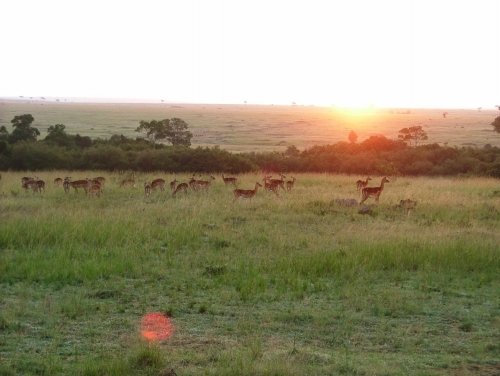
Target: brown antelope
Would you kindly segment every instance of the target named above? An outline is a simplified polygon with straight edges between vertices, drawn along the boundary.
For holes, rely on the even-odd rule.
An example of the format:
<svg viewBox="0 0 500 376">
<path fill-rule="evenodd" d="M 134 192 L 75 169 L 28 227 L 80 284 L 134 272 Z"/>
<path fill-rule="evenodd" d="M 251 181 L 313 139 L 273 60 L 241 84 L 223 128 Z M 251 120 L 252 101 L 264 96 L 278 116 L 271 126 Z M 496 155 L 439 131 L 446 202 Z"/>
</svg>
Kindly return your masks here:
<svg viewBox="0 0 500 376">
<path fill-rule="evenodd" d="M 359 191 L 366 187 L 368 185 L 368 181 L 372 179 L 369 177 L 367 177 L 366 180 L 359 180 L 356 182 L 357 190 Z"/>
<path fill-rule="evenodd" d="M 237 180 L 237 178 L 235 177 L 225 177 L 223 173 L 222 176 L 222 178 L 225 185 L 231 184 L 235 186 L 236 186 Z"/>
<path fill-rule="evenodd" d="M 177 181 L 175 178 L 174 180 L 170 182 L 170 188 L 172 192 L 175 191 L 176 186 L 177 182 Z"/>
<path fill-rule="evenodd" d="M 291 191 L 293 187 L 296 180 L 296 178 L 294 177 L 292 177 L 292 180 L 286 181 L 286 189 L 289 193 Z"/>
<path fill-rule="evenodd" d="M 68 193 L 70 189 L 70 178 L 68 177 L 66 177 L 63 182 L 63 186 L 65 193 Z"/>
<path fill-rule="evenodd" d="M 194 190 L 204 189 L 208 189 L 211 184 L 211 181 L 199 180 L 194 179 L 194 177 L 192 177 L 189 182 L 189 186 Z M 210 176 L 210 179 L 215 180 L 215 176 L 214 178 L 211 174 Z"/>
<path fill-rule="evenodd" d="M 92 179 L 86 179 L 88 180 L 90 184 L 96 184 L 100 186 L 101 190 L 101 192 L 104 185 L 104 182 L 102 181 L 98 178 L 94 178 Z"/>
<path fill-rule="evenodd" d="M 266 180 L 266 177 L 269 182 L 278 186 L 284 190 L 285 190 L 285 185 L 284 187 L 285 181 L 286 176 L 282 174 L 280 174 L 281 179 L 272 179 L 272 177 L 270 176 L 266 176 L 265 178 Z"/>
<path fill-rule="evenodd" d="M 178 192 L 183 191 L 184 191 L 185 195 L 186 193 L 187 195 L 188 185 L 187 183 L 182 183 L 178 184 L 172 195 L 174 198 Z"/>
<path fill-rule="evenodd" d="M 39 180 L 35 180 L 37 181 L 35 182 L 37 186 L 38 192 L 45 191 L 45 181 L 44 181 L 40 179 Z"/>
<path fill-rule="evenodd" d="M 152 185 L 149 183 L 145 182 L 144 185 L 145 196 L 148 197 L 151 193 L 152 189 Z"/>
<path fill-rule="evenodd" d="M 57 186 L 61 186 L 63 183 L 63 179 L 58 177 L 59 178 L 54 179 L 54 184 Z"/>
<path fill-rule="evenodd" d="M 156 190 L 158 188 L 162 191 L 164 191 L 165 181 L 165 180 L 160 178 L 152 181 L 150 185 L 152 190 Z"/>
<path fill-rule="evenodd" d="M 100 196 L 102 192 L 102 185 L 93 181 L 96 179 L 92 179 L 94 180 L 89 180 L 87 190 L 86 189 L 87 194 L 91 195 L 92 196 L 100 197 Z"/>
<path fill-rule="evenodd" d="M 134 188 L 136 187 L 135 179 L 133 178 L 127 178 L 123 180 L 122 180 L 120 184 L 120 187 L 125 187 L 130 186 Z"/>
<path fill-rule="evenodd" d="M 252 199 L 256 194 L 259 187 L 263 187 L 260 183 L 256 182 L 254 190 L 250 190 L 236 189 L 233 191 L 234 195 L 234 199 L 233 202 L 237 200 L 239 198 Z"/>
<path fill-rule="evenodd" d="M 89 184 L 92 182 L 88 179 L 72 181 L 68 178 L 66 178 L 63 184 L 66 193 L 67 192 L 69 191 L 71 187 L 74 188 L 75 192 L 78 192 L 78 189 L 82 188 L 85 192 L 86 193 L 88 192 Z"/>
<path fill-rule="evenodd" d="M 104 177 L 100 176 L 98 177 L 97 177 L 93 179 L 92 178 L 93 182 L 98 182 L 101 186 L 101 188 L 103 188 L 106 180 Z"/>
<path fill-rule="evenodd" d="M 272 192 L 279 196 L 278 191 L 280 184 L 279 182 L 271 182 L 270 178 L 267 176 L 263 179 L 264 185 L 264 189 L 270 192 Z"/>
<path fill-rule="evenodd" d="M 386 182 L 390 182 L 387 177 L 383 177 L 381 181 L 381 185 L 378 187 L 366 187 L 362 189 L 362 199 L 360 203 L 360 205 L 370 197 L 374 197 L 376 202 L 380 201 L 379 200 L 380 195 L 384 189 L 384 185 Z"/>
<path fill-rule="evenodd" d="M 23 183 L 22 186 L 25 190 L 30 189 L 35 193 L 37 192 L 40 193 L 45 190 L 45 183 L 43 180 L 37 179 L 38 180 L 33 179 L 32 180 L 28 180 Z"/>
<path fill-rule="evenodd" d="M 35 178 L 31 177 L 23 177 L 22 176 L 21 181 L 23 185 L 24 183 L 32 180 L 35 180 Z"/>
<path fill-rule="evenodd" d="M 27 177 L 23 177 L 21 180 L 22 184 L 22 188 L 26 190 L 30 188 L 31 188 L 33 182 L 34 184 L 35 180 L 34 178 Z"/>
</svg>

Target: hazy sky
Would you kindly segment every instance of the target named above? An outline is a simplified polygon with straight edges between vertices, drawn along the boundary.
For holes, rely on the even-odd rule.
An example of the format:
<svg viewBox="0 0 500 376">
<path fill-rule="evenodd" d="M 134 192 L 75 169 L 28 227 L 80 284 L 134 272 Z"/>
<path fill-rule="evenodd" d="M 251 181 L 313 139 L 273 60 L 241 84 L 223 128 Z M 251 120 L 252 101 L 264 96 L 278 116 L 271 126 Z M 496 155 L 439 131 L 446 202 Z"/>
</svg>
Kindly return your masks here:
<svg viewBox="0 0 500 376">
<path fill-rule="evenodd" d="M 313 0 L 226 0 L 136 0 L 0 0 L 0 96 L 38 96 L 163 99 L 176 102 L 217 103 L 288 103 L 348 106 L 456 107 L 492 107 L 500 102 L 500 0 L 365 0 L 325 1 Z"/>
</svg>

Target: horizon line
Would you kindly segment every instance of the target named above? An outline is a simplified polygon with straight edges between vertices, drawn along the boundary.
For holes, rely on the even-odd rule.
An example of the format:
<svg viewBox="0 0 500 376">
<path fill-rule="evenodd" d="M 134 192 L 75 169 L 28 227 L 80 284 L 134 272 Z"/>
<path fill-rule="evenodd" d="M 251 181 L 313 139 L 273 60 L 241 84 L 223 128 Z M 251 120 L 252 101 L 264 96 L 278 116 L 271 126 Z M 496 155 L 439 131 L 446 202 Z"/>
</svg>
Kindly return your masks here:
<svg viewBox="0 0 500 376">
<path fill-rule="evenodd" d="M 389 106 L 380 106 L 373 104 L 363 106 L 327 104 L 299 103 L 294 101 L 286 102 L 268 103 L 250 102 L 246 101 L 238 102 L 198 102 L 176 101 L 154 98 L 141 98 L 87 97 L 43 96 L 0 96 L 0 101 L 25 102 L 36 102 L 60 104 L 74 103 L 89 104 L 148 104 L 171 105 L 207 105 L 211 106 L 224 105 L 261 106 L 306 107 L 313 107 L 339 109 L 371 109 L 375 110 L 380 109 L 384 110 L 399 109 L 432 109 L 436 110 L 445 109 L 468 110 L 496 110 L 499 105 L 491 105 L 491 107 L 477 106 L 447 106 L 443 105 L 437 106 L 405 106 L 401 105 Z"/>
</svg>

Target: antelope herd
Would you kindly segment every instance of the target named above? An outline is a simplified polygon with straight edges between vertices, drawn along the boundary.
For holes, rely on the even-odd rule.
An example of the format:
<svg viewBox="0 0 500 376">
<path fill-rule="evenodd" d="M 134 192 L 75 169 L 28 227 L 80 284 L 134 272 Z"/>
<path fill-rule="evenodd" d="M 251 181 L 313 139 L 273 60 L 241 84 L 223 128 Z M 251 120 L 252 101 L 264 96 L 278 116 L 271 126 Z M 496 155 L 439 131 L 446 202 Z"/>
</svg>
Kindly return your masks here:
<svg viewBox="0 0 500 376">
<path fill-rule="evenodd" d="M 252 199 L 257 193 L 260 186 L 266 191 L 274 193 L 277 197 L 282 192 L 292 192 L 297 179 L 293 177 L 288 178 L 281 173 L 277 179 L 270 175 L 265 175 L 262 179 L 262 184 L 257 181 L 253 189 L 241 189 L 237 187 L 239 182 L 238 178 L 233 176 L 226 176 L 222 173 L 221 177 L 225 186 L 232 186 L 234 198 L 233 202 L 239 199 Z M 76 194 L 81 190 L 87 195 L 93 197 L 99 197 L 103 194 L 106 178 L 99 176 L 99 177 L 74 180 L 70 177 L 56 178 L 53 182 L 56 187 L 62 186 L 65 193 L 69 193 L 73 189 Z M 371 177 L 356 181 L 356 188 L 361 194 L 361 199 L 359 203 L 354 199 L 336 199 L 335 203 L 341 206 L 351 207 L 356 205 L 363 205 L 365 201 L 372 197 L 378 202 L 386 184 L 390 182 L 386 176 L 382 178 L 379 186 L 368 186 Z M 190 191 L 207 191 L 217 179 L 212 174 L 204 179 L 199 174 L 197 178 L 194 174 L 188 181 L 180 182 L 175 178 L 169 184 L 172 197 L 176 197 L 179 192 L 186 194 Z M 26 191 L 31 190 L 35 193 L 44 193 L 46 183 L 38 177 L 22 177 L 21 186 Z M 157 178 L 151 181 L 144 182 L 144 195 L 147 197 L 157 190 L 164 192 L 167 183 L 165 179 Z M 416 206 L 417 202 L 410 199 L 400 200 L 398 207 L 405 210 L 408 215 Z M 119 188 L 136 187 L 136 177 L 132 175 L 118 182 Z"/>
</svg>

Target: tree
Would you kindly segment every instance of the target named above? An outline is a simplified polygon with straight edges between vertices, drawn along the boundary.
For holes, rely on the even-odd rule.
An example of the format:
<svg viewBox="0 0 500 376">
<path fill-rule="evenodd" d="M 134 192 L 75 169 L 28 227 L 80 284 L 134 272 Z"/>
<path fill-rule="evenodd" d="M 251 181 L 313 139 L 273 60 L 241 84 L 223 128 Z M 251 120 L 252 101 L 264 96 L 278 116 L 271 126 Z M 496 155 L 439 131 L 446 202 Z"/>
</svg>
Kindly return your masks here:
<svg viewBox="0 0 500 376">
<path fill-rule="evenodd" d="M 9 138 L 9 134 L 5 126 L 1 126 L 0 129 L 0 141 L 8 141 Z"/>
<path fill-rule="evenodd" d="M 5 126 L 1 126 L 0 129 L 0 154 L 2 154 L 7 150 L 8 146 L 9 134 Z"/>
<path fill-rule="evenodd" d="M 136 130 L 136 132 L 142 132 L 146 133 L 146 136 L 151 142 L 156 143 L 157 141 L 167 139 L 172 145 L 190 146 L 191 144 L 192 133 L 188 129 L 188 124 L 183 120 L 179 118 L 174 118 L 170 119 L 164 119 L 159 121 L 153 120 L 149 122 L 141 121 L 139 126 Z"/>
<path fill-rule="evenodd" d="M 300 155 L 300 151 L 295 145 L 291 145 L 289 146 L 288 146 L 285 152 L 285 156 L 290 157 L 296 157 Z"/>
<path fill-rule="evenodd" d="M 179 118 L 170 119 L 169 129 L 167 133 L 167 137 L 168 141 L 172 143 L 172 145 L 177 146 L 177 145 L 189 147 L 191 144 L 191 140 L 193 136 L 191 132 L 187 130 L 189 125 L 183 120 Z"/>
<path fill-rule="evenodd" d="M 71 137 L 65 131 L 65 124 L 55 124 L 57 125 L 49 126 L 48 130 L 48 134 L 45 138 L 45 142 L 53 144 L 60 146 L 70 146 L 72 142 Z"/>
<path fill-rule="evenodd" d="M 349 133 L 348 138 L 350 142 L 354 144 L 355 143 L 357 142 L 358 138 L 358 137 L 357 133 L 352 130 Z"/>
<path fill-rule="evenodd" d="M 494 127 L 494 131 L 498 132 L 499 134 L 500 132 L 500 116 L 499 116 L 490 124 Z"/>
<path fill-rule="evenodd" d="M 159 121 L 155 120 L 148 122 L 141 120 L 139 127 L 134 131 L 146 133 L 146 136 L 151 142 L 156 143 L 156 141 L 165 139 L 168 135 L 169 126 L 170 120 L 168 119 L 164 119 Z"/>
<path fill-rule="evenodd" d="M 41 134 L 37 128 L 31 126 L 34 120 L 33 115 L 29 114 L 15 116 L 11 121 L 13 128 L 14 128 L 9 138 L 10 143 L 16 143 L 20 141 L 36 141 L 36 138 Z"/>
<path fill-rule="evenodd" d="M 423 141 L 428 139 L 427 133 L 422 129 L 422 126 L 414 126 L 412 127 L 400 129 L 398 137 L 401 140 L 410 144 L 410 146 L 413 141 L 414 146 L 417 146 L 420 141 Z"/>
</svg>

